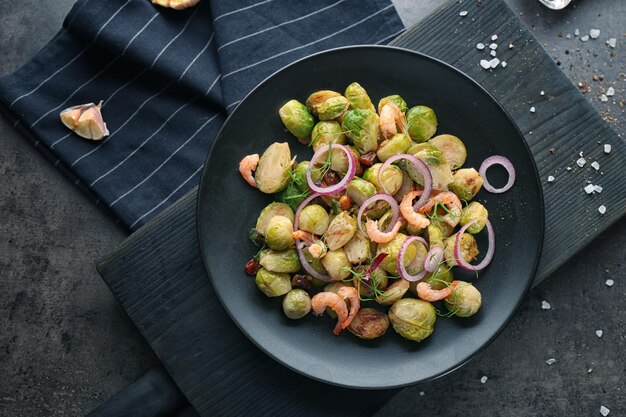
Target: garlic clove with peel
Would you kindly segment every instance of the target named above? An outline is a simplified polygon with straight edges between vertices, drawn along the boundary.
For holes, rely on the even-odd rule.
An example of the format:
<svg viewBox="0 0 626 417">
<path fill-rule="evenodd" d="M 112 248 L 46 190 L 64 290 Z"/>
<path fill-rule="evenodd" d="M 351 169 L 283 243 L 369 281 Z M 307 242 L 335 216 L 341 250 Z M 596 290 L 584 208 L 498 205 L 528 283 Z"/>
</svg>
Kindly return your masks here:
<svg viewBox="0 0 626 417">
<path fill-rule="evenodd" d="M 178 10 L 182 10 L 194 6 L 199 3 L 200 0 L 152 0 L 152 3 L 161 6 Z"/>
<path fill-rule="evenodd" d="M 101 109 L 102 101 L 99 104 L 89 103 L 71 107 L 62 111 L 60 117 L 63 124 L 72 130 L 81 137 L 92 140 L 100 140 L 109 135 L 107 127 L 102 117 Z"/>
</svg>

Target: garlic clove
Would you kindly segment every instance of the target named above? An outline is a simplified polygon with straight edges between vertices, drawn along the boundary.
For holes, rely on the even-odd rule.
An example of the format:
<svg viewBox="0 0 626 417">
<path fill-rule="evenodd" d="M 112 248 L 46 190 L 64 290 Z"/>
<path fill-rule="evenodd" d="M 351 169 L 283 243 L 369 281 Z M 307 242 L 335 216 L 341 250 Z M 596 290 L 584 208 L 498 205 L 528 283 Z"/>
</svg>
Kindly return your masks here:
<svg viewBox="0 0 626 417">
<path fill-rule="evenodd" d="M 81 137 L 92 140 L 100 140 L 110 134 L 102 117 L 101 110 L 102 101 L 98 105 L 90 103 L 71 107 L 61 112 L 61 121 L 69 128 Z"/>
<path fill-rule="evenodd" d="M 61 120 L 65 126 L 71 129 L 75 126 L 79 119 L 82 112 L 81 106 L 76 106 L 67 109 L 60 113 Z"/>
<path fill-rule="evenodd" d="M 152 3 L 161 6 L 178 10 L 182 10 L 194 6 L 199 3 L 200 0 L 152 0 Z"/>
</svg>

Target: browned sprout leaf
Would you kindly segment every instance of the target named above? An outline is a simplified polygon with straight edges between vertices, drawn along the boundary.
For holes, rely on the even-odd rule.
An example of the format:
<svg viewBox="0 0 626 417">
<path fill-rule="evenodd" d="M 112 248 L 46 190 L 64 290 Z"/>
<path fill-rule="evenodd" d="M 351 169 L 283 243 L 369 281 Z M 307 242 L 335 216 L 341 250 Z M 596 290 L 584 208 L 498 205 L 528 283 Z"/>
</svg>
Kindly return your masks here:
<svg viewBox="0 0 626 417">
<path fill-rule="evenodd" d="M 75 106 L 65 109 L 60 113 L 60 117 L 63 124 L 80 136 L 87 139 L 94 140 L 100 140 L 109 135 L 109 131 L 102 117 L 101 110 L 102 101 L 98 104 L 90 103 Z"/>
</svg>

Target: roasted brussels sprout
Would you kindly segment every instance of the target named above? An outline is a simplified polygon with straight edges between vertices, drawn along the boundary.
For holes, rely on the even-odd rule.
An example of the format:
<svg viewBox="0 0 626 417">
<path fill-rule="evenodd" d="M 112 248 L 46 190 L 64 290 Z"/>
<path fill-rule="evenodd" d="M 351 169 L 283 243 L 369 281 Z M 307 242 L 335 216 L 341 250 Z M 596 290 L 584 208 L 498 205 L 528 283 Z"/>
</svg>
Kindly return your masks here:
<svg viewBox="0 0 626 417">
<path fill-rule="evenodd" d="M 323 146 L 330 144 L 337 144 L 344 145 L 346 142 L 346 137 L 342 130 L 341 125 L 335 121 L 320 121 L 315 126 L 311 134 L 311 140 L 313 151 L 315 152 Z"/>
<path fill-rule="evenodd" d="M 417 142 L 423 142 L 431 138 L 437 130 L 437 119 L 434 112 L 431 108 L 424 106 L 415 106 L 408 110 L 406 115 L 408 126 L 408 132 L 412 139 Z"/>
<path fill-rule="evenodd" d="M 291 220 L 284 216 L 274 216 L 269 222 L 265 232 L 265 242 L 269 248 L 278 251 L 286 249 L 294 244 L 293 231 L 293 225 Z"/>
<path fill-rule="evenodd" d="M 307 177 L 307 171 L 311 161 L 302 161 L 296 165 L 292 171 L 292 183 L 296 185 L 300 190 L 308 190 Z M 315 177 L 314 173 L 316 172 L 312 171 L 312 179 L 315 180 L 320 179 Z"/>
<path fill-rule="evenodd" d="M 425 147 L 414 154 L 414 156 L 424 162 L 428 167 L 432 176 L 432 187 L 436 190 L 447 190 L 449 185 L 452 181 L 452 173 L 448 162 L 442 152 L 433 146 L 431 147 Z M 411 169 L 407 169 L 407 171 L 414 181 L 423 185 L 423 179 Z"/>
<path fill-rule="evenodd" d="M 369 299 L 375 298 L 376 294 L 387 289 L 389 280 L 384 270 L 378 267 L 370 273 L 370 279 L 366 281 L 362 279 L 355 278 L 353 281 L 353 285 L 358 291 L 362 299 L 364 298 Z M 363 278 L 370 268 L 370 265 L 364 264 L 356 267 L 355 272 Z"/>
<path fill-rule="evenodd" d="M 340 93 L 330 90 L 321 90 L 310 94 L 306 101 L 306 106 L 309 111 L 313 114 L 317 116 L 317 108 L 326 101 L 331 98 L 340 97 L 341 95 Z"/>
<path fill-rule="evenodd" d="M 283 216 L 288 218 L 292 223 L 295 217 L 294 212 L 287 204 L 279 202 L 272 202 L 263 209 L 259 215 L 256 224 L 255 229 L 259 234 L 264 235 L 267 227 L 271 219 L 276 216 Z"/>
<path fill-rule="evenodd" d="M 409 288 L 409 282 L 403 279 L 397 279 L 389 285 L 385 291 L 377 295 L 375 299 L 376 302 L 382 305 L 389 305 L 393 304 L 397 301 L 402 298 Z"/>
<path fill-rule="evenodd" d="M 433 137 L 428 141 L 438 148 L 444 155 L 451 169 L 454 170 L 461 167 L 465 162 L 467 156 L 467 152 L 464 144 L 458 137 L 447 134 L 444 134 Z"/>
<path fill-rule="evenodd" d="M 289 273 L 280 273 L 268 271 L 264 268 L 262 268 L 257 272 L 255 281 L 258 288 L 268 297 L 275 297 L 284 295 L 291 290 L 291 281 Z"/>
<path fill-rule="evenodd" d="M 395 155 L 401 153 L 405 153 L 412 143 L 410 138 L 408 136 L 401 133 L 397 133 L 387 140 L 381 143 L 377 151 L 377 155 L 379 159 L 383 162 Z"/>
<path fill-rule="evenodd" d="M 317 204 L 312 204 L 303 208 L 299 215 L 298 222 L 298 226 L 300 230 L 306 231 L 316 235 L 321 235 L 325 233 L 330 222 L 329 216 L 326 210 L 321 206 Z"/>
<path fill-rule="evenodd" d="M 255 173 L 255 179 L 259 190 L 265 193 L 270 194 L 278 193 L 288 186 L 290 179 L 290 174 L 292 166 L 291 153 L 288 143 L 272 143 L 266 150 L 261 157 L 257 166 Z"/>
<path fill-rule="evenodd" d="M 350 105 L 349 101 L 345 97 L 341 96 L 337 96 L 328 99 L 322 103 L 317 106 L 317 115 L 321 121 L 331 120 L 339 117 L 345 113 L 348 109 Z"/>
<path fill-rule="evenodd" d="M 446 263 L 441 264 L 436 271 L 431 273 L 427 273 L 421 281 L 425 282 L 431 285 L 434 290 L 440 290 L 444 288 L 453 281 L 453 276 L 452 269 Z"/>
<path fill-rule="evenodd" d="M 332 292 L 337 293 L 340 288 L 346 286 L 350 286 L 349 283 L 344 282 L 340 281 L 336 281 L 338 282 L 333 282 L 329 283 L 324 286 L 324 292 Z"/>
<path fill-rule="evenodd" d="M 363 204 L 366 199 L 376 194 L 376 187 L 370 182 L 365 180 L 358 177 L 356 177 L 347 185 L 346 190 L 348 195 L 354 203 L 359 206 Z"/>
<path fill-rule="evenodd" d="M 460 254 L 466 262 L 471 262 L 479 253 L 476 241 L 473 235 L 466 233 L 462 233 L 460 245 Z M 458 266 L 454 252 L 455 243 L 458 232 L 448 237 L 444 242 L 445 246 L 444 251 L 444 257 L 449 267 Z"/>
<path fill-rule="evenodd" d="M 444 303 L 447 309 L 453 314 L 460 317 L 469 317 L 477 313 L 481 306 L 482 302 L 481 293 L 472 284 L 461 281 L 457 285 L 453 290 L 450 296 L 449 296 L 444 299 Z"/>
<path fill-rule="evenodd" d="M 478 172 L 473 168 L 466 168 L 464 169 L 460 169 L 454 172 L 452 177 L 452 181 L 449 185 L 449 189 L 457 195 L 460 199 L 468 201 L 474 198 L 482 186 L 484 181 Z"/>
<path fill-rule="evenodd" d="M 336 281 L 346 279 L 350 274 L 349 268 L 350 270 L 351 265 L 343 249 L 341 248 L 327 252 L 325 256 L 321 260 L 322 264 L 331 278 Z"/>
<path fill-rule="evenodd" d="M 359 230 L 357 229 L 352 237 L 343 247 L 344 250 L 349 261 L 353 264 L 359 264 L 366 261 L 370 256 L 370 244 L 368 238 Z"/>
<path fill-rule="evenodd" d="M 302 202 L 308 196 L 310 192 L 307 190 L 302 190 L 300 187 L 299 188 L 293 180 L 284 190 L 277 195 L 277 199 L 286 204 L 293 210 L 296 211 L 299 206 Z"/>
<path fill-rule="evenodd" d="M 367 307 L 360 309 L 348 328 L 349 331 L 356 336 L 362 339 L 371 340 L 383 336 L 387 331 L 390 322 L 388 316 L 384 313 L 372 308 Z"/>
<path fill-rule="evenodd" d="M 407 298 L 399 300 L 393 304 L 388 313 L 390 321 L 395 331 L 403 337 L 409 340 L 420 342 L 424 340 L 433 333 L 436 320 L 436 312 L 434 307 L 429 302 L 416 299 Z"/>
<path fill-rule="evenodd" d="M 378 104 L 378 113 L 380 114 L 382 108 L 385 104 L 392 103 L 396 105 L 403 113 L 406 112 L 407 108 L 407 103 L 403 100 L 401 96 L 397 95 L 391 95 L 381 99 Z"/>
<path fill-rule="evenodd" d="M 444 237 L 440 228 L 432 224 L 427 226 L 427 233 L 428 241 L 430 246 L 439 246 L 444 247 L 443 239 Z"/>
<path fill-rule="evenodd" d="M 283 299 L 282 304 L 283 310 L 286 316 L 290 319 L 299 319 L 307 315 L 311 309 L 311 299 L 307 292 L 301 289 L 293 289 L 287 293 Z"/>
<path fill-rule="evenodd" d="M 403 174 L 401 169 L 395 165 L 390 165 L 382 174 L 382 180 L 388 193 L 392 195 L 399 191 L 403 181 Z M 372 183 L 376 188 L 379 193 L 385 192 L 382 186 L 379 182 L 378 173 L 383 163 L 377 163 L 365 170 L 362 178 Z"/>
<path fill-rule="evenodd" d="M 267 250 L 262 252 L 260 256 L 259 262 L 262 267 L 271 272 L 282 273 L 293 273 L 298 272 L 301 268 L 301 264 L 295 247 L 284 251 Z"/>
<path fill-rule="evenodd" d="M 324 235 L 324 239 L 328 247 L 331 251 L 343 247 L 354 235 L 357 228 L 357 220 L 345 211 L 343 211 L 331 221 Z"/>
<path fill-rule="evenodd" d="M 486 222 L 485 221 L 488 217 L 488 211 L 481 203 L 474 201 L 462 209 L 460 220 L 460 224 L 463 226 L 475 219 L 477 219 L 477 221 L 466 229 L 466 233 L 467 232 L 471 234 L 476 234 L 480 232 L 484 227 Z"/>
<path fill-rule="evenodd" d="M 342 128 L 348 138 L 350 138 L 360 153 L 365 153 L 376 150 L 378 146 L 378 139 L 380 130 L 379 125 L 378 115 L 374 112 L 370 110 L 358 109 L 346 111 L 342 124 Z"/>
<path fill-rule="evenodd" d="M 399 233 L 392 240 L 386 243 L 382 243 L 378 245 L 376 255 L 378 255 L 383 252 L 389 255 L 381 262 L 380 267 L 393 276 L 398 276 L 397 261 L 399 251 L 402 244 L 407 238 L 406 234 Z M 417 255 L 417 250 L 416 245 L 412 244 L 407 247 L 405 254 L 405 266 L 411 265 Z"/>
<path fill-rule="evenodd" d="M 345 90 L 344 95 L 348 100 L 350 104 L 350 109 L 363 109 L 371 111 L 373 113 L 377 112 L 376 111 L 369 96 L 366 91 L 361 85 L 356 82 L 352 82 Z"/>
<path fill-rule="evenodd" d="M 282 121 L 286 128 L 292 134 L 302 143 L 308 143 L 309 137 L 314 126 L 315 121 L 305 105 L 296 100 L 292 100 L 283 105 L 279 110 L 279 114 Z"/>
</svg>

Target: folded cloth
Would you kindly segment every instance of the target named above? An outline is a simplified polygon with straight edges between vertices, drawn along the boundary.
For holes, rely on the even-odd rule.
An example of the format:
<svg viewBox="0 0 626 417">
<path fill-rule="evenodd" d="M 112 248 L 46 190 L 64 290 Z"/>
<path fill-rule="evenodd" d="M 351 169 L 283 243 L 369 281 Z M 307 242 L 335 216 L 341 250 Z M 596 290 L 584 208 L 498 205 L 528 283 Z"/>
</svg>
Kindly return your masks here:
<svg viewBox="0 0 626 417">
<path fill-rule="evenodd" d="M 147 0 L 79 0 L 66 18 L 62 29 L 48 45 L 23 67 L 13 74 L 0 79 L 0 100 L 4 113 L 26 137 L 77 185 L 88 191 L 98 202 L 107 206 L 131 229 L 136 229 L 196 185 L 209 147 L 227 116 L 251 89 L 270 74 L 299 58 L 318 51 L 344 45 L 386 43 L 400 33 L 404 28 L 390 0 L 323 0 L 311 1 L 283 0 L 201 1 L 198 6 L 184 11 L 176 11 L 154 6 Z M 104 100 L 102 112 L 111 135 L 98 142 L 83 139 L 67 129 L 59 120 L 59 113 L 68 106 Z"/>
</svg>

